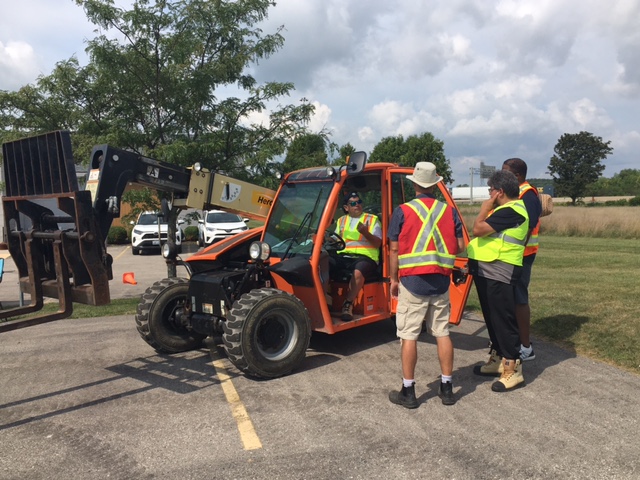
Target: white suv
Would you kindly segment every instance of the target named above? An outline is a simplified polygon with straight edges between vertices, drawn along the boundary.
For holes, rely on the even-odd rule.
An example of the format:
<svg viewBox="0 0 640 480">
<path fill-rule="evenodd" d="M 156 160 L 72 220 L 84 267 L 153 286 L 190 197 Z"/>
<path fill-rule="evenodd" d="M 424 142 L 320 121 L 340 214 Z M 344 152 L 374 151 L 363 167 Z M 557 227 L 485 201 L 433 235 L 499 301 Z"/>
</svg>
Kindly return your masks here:
<svg viewBox="0 0 640 480">
<path fill-rule="evenodd" d="M 161 217 L 161 223 L 158 227 L 158 214 L 155 212 L 147 211 L 140 214 L 133 228 L 131 236 L 132 255 L 138 255 L 141 251 L 156 250 L 160 250 L 161 244 L 167 241 L 168 226 L 165 220 Z M 182 253 L 182 247 L 183 233 L 180 226 L 185 220 L 178 220 L 176 236 L 176 245 L 178 253 Z"/>
<path fill-rule="evenodd" d="M 198 225 L 199 230 L 198 241 L 198 246 L 207 246 L 217 241 L 234 235 L 248 229 L 246 223 L 249 219 L 244 219 L 236 214 L 218 210 L 204 211 L 204 219 L 200 219 Z"/>
</svg>

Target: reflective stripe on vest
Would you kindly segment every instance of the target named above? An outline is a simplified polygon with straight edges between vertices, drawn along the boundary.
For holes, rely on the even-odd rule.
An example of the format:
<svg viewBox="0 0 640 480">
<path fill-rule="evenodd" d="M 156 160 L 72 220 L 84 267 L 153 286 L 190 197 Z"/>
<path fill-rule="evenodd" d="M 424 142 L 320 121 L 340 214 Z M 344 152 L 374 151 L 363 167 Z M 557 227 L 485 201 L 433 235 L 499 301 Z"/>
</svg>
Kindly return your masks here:
<svg viewBox="0 0 640 480">
<path fill-rule="evenodd" d="M 524 256 L 528 256 L 537 253 L 539 246 L 539 239 L 540 221 L 540 217 L 537 224 L 531 232 L 531 235 L 527 244 L 525 248 Z M 532 186 L 526 181 L 520 185 L 520 191 L 519 198 L 522 199 L 525 193 L 529 190 L 533 190 L 538 197 L 538 192 L 536 188 Z"/>
<path fill-rule="evenodd" d="M 336 232 L 344 239 L 347 246 L 340 252 L 364 255 L 378 262 L 379 258 L 379 249 L 372 246 L 366 238 L 358 232 L 357 227 L 358 222 L 367 225 L 370 232 L 372 232 L 378 220 L 375 215 L 364 213 L 355 224 L 355 228 L 350 228 L 350 219 L 354 218 L 347 215 L 340 218 L 337 223 Z"/>
<path fill-rule="evenodd" d="M 511 228 L 482 237 L 475 237 L 469 244 L 467 249 L 469 258 L 474 259 L 479 261 L 490 262 L 497 260 L 510 264 L 518 266 L 522 266 L 525 243 L 528 231 L 528 214 L 522 200 L 516 200 L 505 204 L 496 208 L 492 213 L 504 208 L 510 207 L 525 218 L 524 222 L 518 226 Z"/>
<path fill-rule="evenodd" d="M 436 273 L 447 275 L 454 266 L 456 255 L 451 253 L 455 247 L 457 252 L 457 240 L 455 236 L 455 226 L 452 216 L 443 220 L 447 208 L 447 204 L 433 199 L 430 207 L 421 199 L 415 199 L 403 205 L 412 211 L 415 215 L 408 214 L 408 210 L 402 209 L 405 213 L 405 222 L 402 230 L 416 232 L 415 239 L 403 236 L 402 231 L 399 240 L 398 266 L 400 276 Z M 440 230 L 443 225 L 447 227 L 444 233 Z M 419 221 L 419 226 L 413 223 Z"/>
</svg>

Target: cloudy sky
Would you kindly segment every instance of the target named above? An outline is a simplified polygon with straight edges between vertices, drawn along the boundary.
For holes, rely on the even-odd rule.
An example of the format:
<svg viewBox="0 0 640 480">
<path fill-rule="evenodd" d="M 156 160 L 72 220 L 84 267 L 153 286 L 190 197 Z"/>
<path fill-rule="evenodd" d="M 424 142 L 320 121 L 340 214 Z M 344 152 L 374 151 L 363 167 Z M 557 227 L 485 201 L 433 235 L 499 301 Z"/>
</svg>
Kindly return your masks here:
<svg viewBox="0 0 640 480">
<path fill-rule="evenodd" d="M 555 145 L 562 134 L 588 131 L 610 142 L 614 153 L 605 161 L 607 178 L 625 168 L 640 168 L 640 0 L 278 0 L 263 30 L 270 33 L 283 24 L 286 44 L 276 55 L 261 63 L 254 73 L 258 80 L 293 81 L 297 89 L 290 101 L 305 97 L 317 106 L 312 128 L 330 130 L 332 140 L 341 145 L 347 142 L 368 153 L 383 136 L 419 134 L 428 131 L 445 143 L 445 153 L 453 169 L 456 184 L 470 182 L 470 171 L 483 163 L 499 167 L 504 159 L 519 156 L 529 163 L 529 177 L 548 177 L 546 170 Z M 0 89 L 13 90 L 49 73 L 56 62 L 75 55 L 84 63 L 85 40 L 95 35 L 82 10 L 71 0 L 0 0 Z"/>
</svg>

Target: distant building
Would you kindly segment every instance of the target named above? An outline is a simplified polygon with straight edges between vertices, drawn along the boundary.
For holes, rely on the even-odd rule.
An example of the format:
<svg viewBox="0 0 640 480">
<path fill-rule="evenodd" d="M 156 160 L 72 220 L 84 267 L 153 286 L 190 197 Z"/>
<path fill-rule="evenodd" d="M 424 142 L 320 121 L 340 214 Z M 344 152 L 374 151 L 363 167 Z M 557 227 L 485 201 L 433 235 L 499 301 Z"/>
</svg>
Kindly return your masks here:
<svg viewBox="0 0 640 480">
<path fill-rule="evenodd" d="M 553 185 L 546 185 L 548 186 L 538 187 L 537 188 L 537 189 L 539 193 L 543 193 L 551 195 L 553 197 L 555 197 L 555 189 Z"/>
<path fill-rule="evenodd" d="M 486 200 L 490 197 L 489 191 L 489 187 L 485 185 L 486 186 L 470 187 L 454 187 L 451 189 L 451 193 L 454 200 L 458 201 L 479 202 Z"/>
</svg>

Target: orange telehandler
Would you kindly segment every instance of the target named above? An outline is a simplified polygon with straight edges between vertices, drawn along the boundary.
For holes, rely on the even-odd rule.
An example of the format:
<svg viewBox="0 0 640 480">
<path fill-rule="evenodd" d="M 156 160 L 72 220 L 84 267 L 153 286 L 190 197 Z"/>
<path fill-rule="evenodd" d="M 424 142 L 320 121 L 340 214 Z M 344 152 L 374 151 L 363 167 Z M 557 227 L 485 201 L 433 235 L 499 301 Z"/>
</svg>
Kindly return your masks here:
<svg viewBox="0 0 640 480">
<path fill-rule="evenodd" d="M 367 163 L 364 152 L 353 153 L 345 166 L 309 168 L 284 175 L 277 193 L 201 169 L 197 164 L 191 170 L 104 145 L 93 148 L 86 190 L 78 190 L 68 132 L 56 132 L 3 144 L 4 168 L 7 195 L 3 199 L 9 250 L 19 271 L 21 292 L 30 294 L 31 305 L 0 312 L 0 319 L 41 310 L 44 296 L 59 299 L 60 309 L 54 314 L 0 323 L 0 332 L 70 316 L 73 302 L 102 306 L 110 301 L 108 283 L 112 278 L 111 259 L 104 242 L 111 222 L 118 214 L 120 198 L 127 183 L 134 182 L 172 193 L 172 207 L 164 206 L 166 216 L 174 215 L 178 208 L 224 209 L 264 221 L 264 226 L 246 231 L 214 244 L 184 260 L 178 257 L 170 235 L 162 250 L 169 266 L 184 265 L 189 278 L 178 278 L 173 274 L 149 287 L 141 297 L 135 320 L 140 336 L 158 352 L 172 353 L 199 348 L 206 337 L 220 335 L 231 363 L 250 376 L 268 378 L 288 374 L 304 360 L 312 332 L 332 334 L 390 318 L 395 314 L 396 302 L 389 294 L 389 246 L 386 234 L 393 209 L 416 195 L 407 177 L 414 169 L 388 163 Z M 335 222 L 342 215 L 341 200 L 346 192 L 358 191 L 369 213 L 379 216 L 383 232 L 379 270 L 374 278 L 368 280 L 354 303 L 353 320 L 345 322 L 340 319 L 340 309 L 347 291 L 349 273 L 328 267 L 329 260 L 344 248 L 344 240 L 334 232 Z M 465 257 L 459 256 L 451 277 L 451 323 L 458 324 L 472 284 Z M 440 183 L 440 199 L 457 208 L 446 187 Z"/>
</svg>

